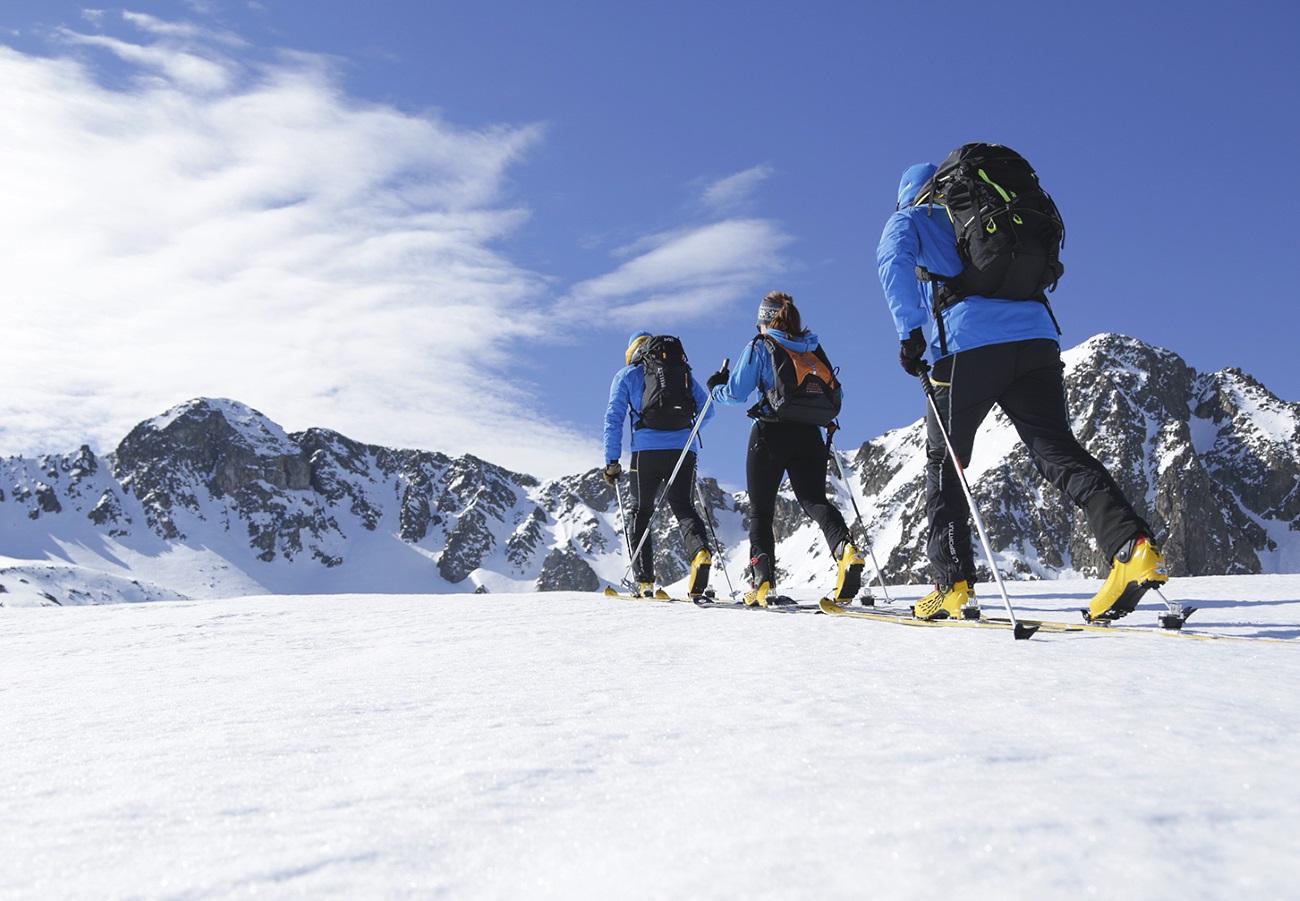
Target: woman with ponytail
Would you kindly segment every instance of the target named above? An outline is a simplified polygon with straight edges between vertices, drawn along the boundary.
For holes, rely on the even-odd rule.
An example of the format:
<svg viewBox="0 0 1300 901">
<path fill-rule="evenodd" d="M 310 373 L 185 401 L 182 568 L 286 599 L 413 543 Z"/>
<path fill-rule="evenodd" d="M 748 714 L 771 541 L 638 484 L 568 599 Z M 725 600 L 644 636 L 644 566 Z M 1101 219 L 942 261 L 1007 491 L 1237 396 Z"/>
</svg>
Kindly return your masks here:
<svg viewBox="0 0 1300 901">
<path fill-rule="evenodd" d="M 805 513 L 819 525 L 837 562 L 836 598 L 851 600 L 860 587 L 864 559 L 850 541 L 850 532 L 842 515 L 828 500 L 825 489 L 830 446 L 816 417 L 789 412 L 773 404 L 777 382 L 777 355 L 798 355 L 821 367 L 825 383 L 832 387 L 837 412 L 839 388 L 815 334 L 803 326 L 799 311 L 789 294 L 774 291 L 763 298 L 758 311 L 757 334 L 742 351 L 734 370 L 723 369 L 711 376 L 707 383 L 715 403 L 742 406 L 757 392 L 759 401 L 747 412 L 755 421 L 749 438 L 746 471 L 750 508 L 749 527 L 752 589 L 745 595 L 745 603 L 765 605 L 790 600 L 769 594 L 776 584 L 774 521 L 777 495 L 783 478 L 788 474 L 792 490 Z"/>
</svg>

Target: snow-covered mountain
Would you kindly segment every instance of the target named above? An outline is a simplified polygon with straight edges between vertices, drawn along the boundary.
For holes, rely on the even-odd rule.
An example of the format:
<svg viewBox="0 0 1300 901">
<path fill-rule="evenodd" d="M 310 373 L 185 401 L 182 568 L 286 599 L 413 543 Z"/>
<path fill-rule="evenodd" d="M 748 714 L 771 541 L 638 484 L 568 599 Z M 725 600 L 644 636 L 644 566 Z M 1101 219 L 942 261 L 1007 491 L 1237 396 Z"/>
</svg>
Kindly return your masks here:
<svg viewBox="0 0 1300 901">
<path fill-rule="evenodd" d="M 1095 337 L 1063 355 L 1073 429 L 1084 445 L 1109 468 L 1129 499 L 1155 529 L 1174 575 L 1300 572 L 1300 404 L 1281 401 L 1239 368 L 1200 375 L 1173 352 L 1111 333 Z M 1095 546 L 1085 522 L 1064 496 L 1039 476 L 1007 418 L 998 411 L 982 426 L 967 473 L 1005 577 L 1102 576 L 1109 566 Z M 924 433 L 921 422 L 865 443 L 852 460 L 861 492 L 870 499 L 863 511 L 886 572 L 910 572 L 924 581 L 922 485 Z"/>
<path fill-rule="evenodd" d="M 242 403 L 198 398 L 139 425 L 101 460 L 85 446 L 71 455 L 0 459 L 0 603 L 79 603 L 272 593 L 588 590 L 621 579 L 626 569 L 618 500 L 596 470 L 545 482 L 476 458 L 361 444 L 324 428 L 292 434 Z M 1158 532 L 1175 575 L 1300 572 L 1300 404 L 1280 401 L 1239 369 L 1199 375 L 1175 354 L 1119 335 L 1100 335 L 1065 354 L 1072 417 L 1079 437 L 1105 463 Z M 1106 568 L 1081 518 L 1036 473 L 1004 416 L 986 421 L 968 472 L 1005 577 L 1097 576 Z M 926 581 L 921 495 L 923 431 L 919 422 L 866 443 L 845 456 L 876 559 L 891 582 Z M 777 519 L 782 587 L 825 587 L 833 566 L 819 534 L 787 496 Z M 727 494 L 707 478 L 700 487 L 723 547 L 726 573 L 714 579 L 723 591 L 743 581 L 745 496 Z M 656 524 L 659 581 L 671 585 L 687 574 L 679 537 L 666 509 Z M 845 486 L 831 480 L 843 510 L 853 518 Z"/>
</svg>

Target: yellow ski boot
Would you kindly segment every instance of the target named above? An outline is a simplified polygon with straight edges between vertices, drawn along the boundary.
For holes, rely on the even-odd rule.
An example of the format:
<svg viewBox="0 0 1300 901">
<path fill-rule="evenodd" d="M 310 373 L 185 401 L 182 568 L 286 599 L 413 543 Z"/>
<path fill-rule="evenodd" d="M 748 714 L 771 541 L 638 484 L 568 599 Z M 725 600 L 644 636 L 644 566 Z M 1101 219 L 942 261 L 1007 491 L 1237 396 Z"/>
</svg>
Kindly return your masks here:
<svg viewBox="0 0 1300 901">
<path fill-rule="evenodd" d="M 708 584 L 711 567 L 711 552 L 707 549 L 701 549 L 695 556 L 691 564 L 690 576 L 688 584 L 688 595 L 694 600 L 703 596 Z"/>
<path fill-rule="evenodd" d="M 950 586 L 937 585 L 934 591 L 917 602 L 913 608 L 913 615 L 920 619 L 933 620 L 963 617 L 963 608 L 970 607 L 978 618 L 978 608 L 973 587 L 966 581 L 959 581 Z"/>
<path fill-rule="evenodd" d="M 835 599 L 843 603 L 851 602 L 861 587 L 861 575 L 865 560 L 850 542 L 846 542 L 838 561 L 837 578 L 835 593 Z"/>
<path fill-rule="evenodd" d="M 1113 621 L 1131 613 L 1148 590 L 1167 583 L 1168 579 L 1164 558 L 1158 549 L 1144 536 L 1139 536 L 1126 544 L 1114 558 L 1112 569 L 1101 589 L 1091 602 L 1086 614 L 1088 621 Z"/>
<path fill-rule="evenodd" d="M 764 581 L 760 586 L 745 593 L 744 598 L 744 604 L 751 606 L 767 606 L 766 597 L 771 588 L 770 582 Z"/>
</svg>

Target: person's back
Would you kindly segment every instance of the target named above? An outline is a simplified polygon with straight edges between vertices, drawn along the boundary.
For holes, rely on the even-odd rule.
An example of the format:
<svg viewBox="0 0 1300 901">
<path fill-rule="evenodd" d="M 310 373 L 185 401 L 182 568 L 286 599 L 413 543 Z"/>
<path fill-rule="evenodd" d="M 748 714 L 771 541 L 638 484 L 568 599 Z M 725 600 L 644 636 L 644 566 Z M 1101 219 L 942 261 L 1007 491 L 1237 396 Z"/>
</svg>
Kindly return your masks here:
<svg viewBox="0 0 1300 901">
<path fill-rule="evenodd" d="M 964 268 L 957 247 L 956 231 L 945 207 L 920 193 L 936 168 L 931 164 L 922 164 L 905 171 L 898 194 L 898 210 L 888 219 L 876 252 L 880 279 L 899 329 L 900 339 L 906 339 L 914 329 L 932 325 L 934 283 L 918 281 L 916 267 L 941 275 L 956 275 Z M 990 344 L 1043 338 L 1055 341 L 1059 334 L 1050 310 L 1041 303 L 998 299 L 971 295 L 943 312 L 947 349 L 943 351 L 936 328 L 930 342 L 932 359 Z"/>
</svg>

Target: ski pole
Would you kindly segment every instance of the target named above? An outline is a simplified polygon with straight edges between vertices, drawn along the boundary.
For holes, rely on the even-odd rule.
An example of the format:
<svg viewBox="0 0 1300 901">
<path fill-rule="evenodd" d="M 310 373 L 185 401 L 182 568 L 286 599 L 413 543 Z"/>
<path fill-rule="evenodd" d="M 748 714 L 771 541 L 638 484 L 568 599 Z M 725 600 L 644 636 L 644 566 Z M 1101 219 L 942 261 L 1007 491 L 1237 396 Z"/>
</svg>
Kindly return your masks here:
<svg viewBox="0 0 1300 901">
<path fill-rule="evenodd" d="M 728 584 L 729 598 L 734 600 L 737 594 L 731 581 L 725 565 L 725 548 L 718 538 L 713 523 L 713 519 L 711 515 L 711 509 L 705 498 L 697 471 L 697 479 L 695 483 L 695 490 L 701 506 L 704 510 L 704 518 L 714 545 L 718 550 L 720 567 Z"/>
<path fill-rule="evenodd" d="M 922 359 L 919 373 L 930 408 L 952 461 L 983 548 L 988 558 L 995 580 L 1003 599 L 1013 630 L 1014 638 L 1018 640 L 1028 639 L 1037 631 L 1038 626 L 1027 626 L 1017 620 L 1008 594 L 999 571 L 962 464 L 954 448 L 950 436 L 941 416 L 929 376 L 929 366 Z"/>
<path fill-rule="evenodd" d="M 629 573 L 632 568 L 632 563 L 637 557 L 650 533 L 651 527 L 664 498 L 675 481 L 686 456 L 690 449 L 702 425 L 706 413 L 713 401 L 712 392 L 708 392 L 707 400 L 697 416 L 693 427 L 662 492 L 658 495 L 644 531 L 629 562 Z M 729 368 L 729 359 L 725 357 L 721 369 Z"/>
<path fill-rule="evenodd" d="M 624 550 L 630 553 L 631 549 L 631 542 L 629 529 L 630 525 L 619 486 L 619 480 L 617 476 L 614 481 L 613 486 L 619 508 L 621 529 L 624 540 Z M 634 591 L 636 587 L 628 577 L 631 572 L 631 557 L 629 557 L 629 565 L 622 580 L 624 586 Z"/>
<path fill-rule="evenodd" d="M 621 528 L 625 542 L 625 550 L 630 552 L 631 548 L 630 536 L 628 530 L 628 522 L 626 512 L 619 487 L 619 479 L 616 477 L 613 484 L 614 491 L 618 504 L 620 515 Z"/>
<path fill-rule="evenodd" d="M 856 501 L 855 494 L 851 483 L 847 477 L 838 450 L 833 447 L 832 438 L 828 437 L 827 446 L 836 465 L 837 471 L 848 492 L 855 514 L 875 570 L 877 578 L 887 603 L 892 604 L 892 599 L 889 594 L 880 568 L 870 541 L 865 522 Z"/>
</svg>

